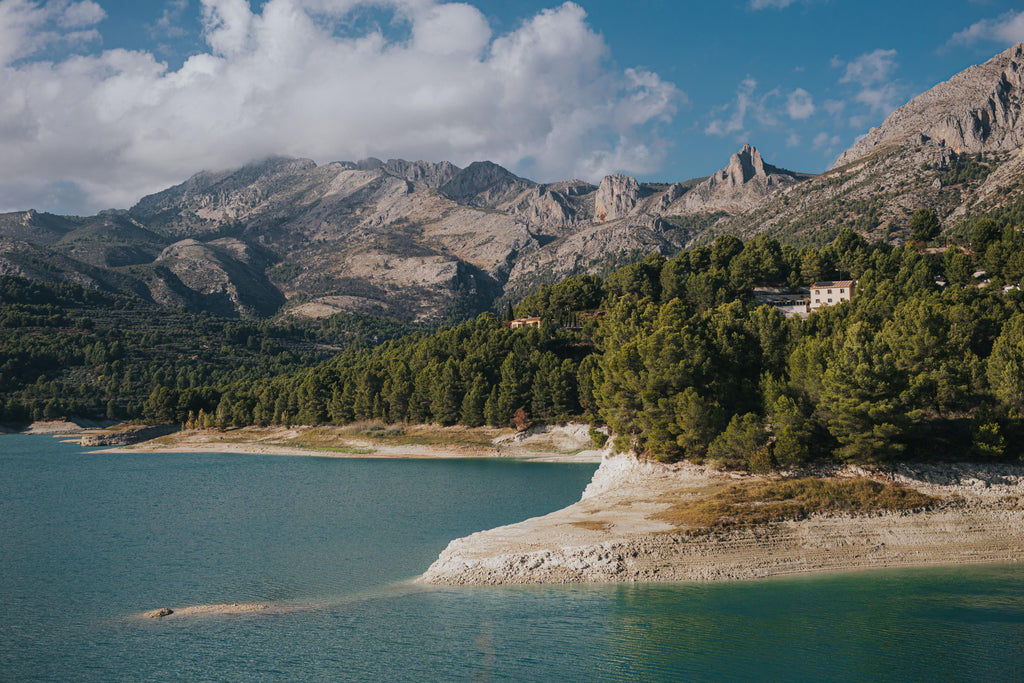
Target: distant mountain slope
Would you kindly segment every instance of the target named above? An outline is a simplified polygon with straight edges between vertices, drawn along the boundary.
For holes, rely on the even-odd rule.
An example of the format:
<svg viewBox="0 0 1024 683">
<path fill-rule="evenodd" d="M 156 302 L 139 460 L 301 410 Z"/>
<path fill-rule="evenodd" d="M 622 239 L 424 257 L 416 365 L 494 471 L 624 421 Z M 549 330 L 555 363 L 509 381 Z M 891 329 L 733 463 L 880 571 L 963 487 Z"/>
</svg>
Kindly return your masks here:
<svg viewBox="0 0 1024 683">
<path fill-rule="evenodd" d="M 913 99 L 893 112 L 882 125 L 873 129 L 837 160 L 835 167 L 845 166 L 881 148 L 894 145 L 902 145 L 909 139 L 916 137 L 947 147 L 957 154 L 975 154 L 981 152 L 1015 152 L 1024 144 L 1021 95 L 1024 90 L 1024 44 L 1018 44 L 983 64 L 971 67 Z"/>
<path fill-rule="evenodd" d="M 907 237 L 910 217 L 917 208 L 934 209 L 947 229 L 958 228 L 963 235 L 970 218 L 1021 202 L 1024 171 L 1024 117 L 1020 116 L 1024 99 L 1024 44 L 1017 45 L 979 66 L 972 67 L 906 103 L 841 156 L 830 171 L 783 194 L 773 196 L 747 214 L 718 227 L 745 235 L 762 229 L 786 239 L 801 239 L 819 243 L 830 240 L 841 225 L 849 225 L 870 238 L 900 242 Z"/>
<path fill-rule="evenodd" d="M 907 237 L 910 216 L 920 207 L 935 210 L 946 228 L 965 229 L 974 215 L 1024 203 L 1021 180 L 1024 175 L 1024 43 L 967 70 L 908 102 L 841 156 L 833 168 L 818 177 L 773 167 L 755 148 L 745 144 L 722 169 L 707 177 L 671 184 L 642 183 L 621 173 L 607 176 L 596 186 L 576 179 L 541 185 L 488 161 L 476 162 L 463 169 L 447 162 L 366 159 L 317 165 L 311 160 L 275 157 L 232 170 L 199 173 L 181 184 L 140 200 L 132 209 L 79 219 L 30 212 L 0 215 L 0 272 L 132 293 L 163 304 L 243 316 L 322 316 L 344 311 L 366 312 L 408 320 L 434 320 L 489 308 L 500 296 L 519 297 L 539 285 L 575 273 L 599 271 L 656 252 L 667 254 L 727 232 L 744 237 L 766 232 L 793 243 L 825 243 L 848 225 L 869 238 L 900 242 Z"/>
</svg>

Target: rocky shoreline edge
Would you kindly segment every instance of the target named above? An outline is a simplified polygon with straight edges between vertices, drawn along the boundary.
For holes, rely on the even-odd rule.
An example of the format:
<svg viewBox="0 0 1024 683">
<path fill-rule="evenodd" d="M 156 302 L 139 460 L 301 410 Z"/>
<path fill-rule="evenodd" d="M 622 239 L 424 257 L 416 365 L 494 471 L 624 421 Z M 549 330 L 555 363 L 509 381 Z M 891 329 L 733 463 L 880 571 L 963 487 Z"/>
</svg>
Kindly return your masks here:
<svg viewBox="0 0 1024 683">
<path fill-rule="evenodd" d="M 1024 467 L 1017 465 L 907 465 L 886 476 L 851 468 L 819 473 L 832 478 L 872 478 L 893 482 L 941 499 L 942 503 L 929 510 L 886 512 L 864 515 L 812 515 L 808 518 L 696 534 L 667 522 L 663 514 L 679 497 L 696 496 L 712 487 L 751 479 L 751 475 L 718 472 L 693 465 L 667 465 L 620 455 L 606 457 L 578 503 L 544 516 L 453 540 L 417 582 L 442 585 L 470 585 L 745 580 L 800 573 L 895 567 L 1019 562 L 1024 555 Z"/>
</svg>

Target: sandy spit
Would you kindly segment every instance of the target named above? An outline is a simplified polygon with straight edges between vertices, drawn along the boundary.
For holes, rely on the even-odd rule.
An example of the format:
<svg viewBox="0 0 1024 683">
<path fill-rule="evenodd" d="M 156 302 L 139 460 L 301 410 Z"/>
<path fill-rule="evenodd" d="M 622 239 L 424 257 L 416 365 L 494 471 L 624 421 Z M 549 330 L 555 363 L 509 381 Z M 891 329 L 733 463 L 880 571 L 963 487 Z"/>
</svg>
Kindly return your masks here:
<svg viewBox="0 0 1024 683">
<path fill-rule="evenodd" d="M 80 435 L 95 432 L 114 424 L 112 421 L 96 421 L 80 419 L 72 420 L 61 420 L 39 421 L 34 422 L 21 432 L 25 434 L 62 436 L 67 435 Z"/>
<path fill-rule="evenodd" d="M 138 616 L 153 619 L 175 619 L 184 617 L 206 615 L 224 615 L 245 614 L 270 610 L 271 605 L 260 603 L 227 603 L 223 604 L 198 605 L 185 607 L 171 608 L 161 608 L 148 611 Z"/>
<path fill-rule="evenodd" d="M 231 453 L 350 458 L 457 458 L 502 457 L 547 462 L 600 463 L 605 451 L 593 449 L 587 425 L 570 424 L 558 426 L 539 426 L 525 432 L 480 428 L 479 444 L 443 443 L 445 430 L 464 433 L 468 428 L 432 428 L 439 439 L 439 443 L 395 443 L 352 434 L 344 428 L 328 427 L 250 427 L 226 430 L 198 430 L 184 431 L 128 446 L 96 450 L 101 453 L 125 451 L 152 453 Z"/>
<path fill-rule="evenodd" d="M 679 497 L 694 496 L 710 486 L 743 477 L 689 465 L 668 466 L 624 456 L 606 457 L 578 503 L 551 514 L 453 540 L 418 582 L 444 585 L 739 580 L 809 572 L 858 570 L 867 568 L 1019 562 L 1024 556 L 1024 467 L 969 465 L 903 467 L 894 477 L 900 483 L 950 501 L 930 511 L 859 516 L 823 516 L 701 536 L 682 533 L 656 516 Z M 866 472 L 848 469 L 832 476 L 872 476 Z"/>
</svg>

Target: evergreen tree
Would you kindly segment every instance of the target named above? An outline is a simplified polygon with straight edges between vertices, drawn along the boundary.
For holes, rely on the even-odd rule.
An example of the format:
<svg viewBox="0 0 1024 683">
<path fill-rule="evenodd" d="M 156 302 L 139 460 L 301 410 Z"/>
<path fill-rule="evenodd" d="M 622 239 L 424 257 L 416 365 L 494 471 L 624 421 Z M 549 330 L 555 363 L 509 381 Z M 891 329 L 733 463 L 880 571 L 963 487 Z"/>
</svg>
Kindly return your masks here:
<svg viewBox="0 0 1024 683">
<path fill-rule="evenodd" d="M 490 388 L 485 378 L 481 374 L 477 374 L 473 379 L 469 389 L 464 396 L 461 408 L 461 417 L 459 421 L 463 424 L 472 427 L 477 427 L 486 423 L 486 408 Z"/>
<path fill-rule="evenodd" d="M 455 424 L 460 417 L 462 405 L 462 398 L 461 383 L 458 374 L 457 364 L 453 359 L 449 358 L 442 368 L 438 381 L 433 388 L 431 406 L 431 412 L 436 422 L 445 426 Z"/>
</svg>

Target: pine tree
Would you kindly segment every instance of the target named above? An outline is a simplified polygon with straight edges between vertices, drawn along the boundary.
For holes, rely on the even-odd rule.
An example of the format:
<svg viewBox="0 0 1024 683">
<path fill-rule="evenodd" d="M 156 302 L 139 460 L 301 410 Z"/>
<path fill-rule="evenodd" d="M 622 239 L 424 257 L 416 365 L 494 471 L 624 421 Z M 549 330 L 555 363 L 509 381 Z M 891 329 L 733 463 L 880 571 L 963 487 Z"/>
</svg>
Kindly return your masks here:
<svg viewBox="0 0 1024 683">
<path fill-rule="evenodd" d="M 469 390 L 463 398 L 460 423 L 472 427 L 482 426 L 486 420 L 486 406 L 489 394 L 489 386 L 482 374 L 477 374 L 474 378 Z"/>
<path fill-rule="evenodd" d="M 438 382 L 434 385 L 431 399 L 431 410 L 434 420 L 444 426 L 455 424 L 460 417 L 462 404 L 462 394 L 457 364 L 453 359 L 449 358 L 442 368 Z"/>
</svg>

